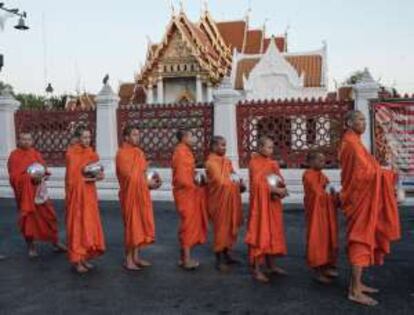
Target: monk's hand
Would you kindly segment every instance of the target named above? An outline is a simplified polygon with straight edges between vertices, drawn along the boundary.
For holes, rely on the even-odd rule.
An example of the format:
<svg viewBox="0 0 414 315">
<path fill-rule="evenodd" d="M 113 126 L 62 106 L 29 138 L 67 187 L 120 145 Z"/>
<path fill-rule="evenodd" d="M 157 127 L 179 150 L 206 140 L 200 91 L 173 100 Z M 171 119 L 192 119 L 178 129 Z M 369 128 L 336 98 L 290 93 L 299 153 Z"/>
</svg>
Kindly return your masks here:
<svg viewBox="0 0 414 315">
<path fill-rule="evenodd" d="M 286 197 L 288 193 L 287 194 L 287 189 L 284 187 L 272 187 L 271 191 L 272 195 L 274 195 L 281 199 L 285 198 Z"/>
<path fill-rule="evenodd" d="M 243 179 L 240 179 L 239 187 L 240 193 L 242 193 L 246 192 L 247 188 L 245 183 L 244 183 Z"/>
<path fill-rule="evenodd" d="M 100 181 L 104 179 L 105 177 L 104 172 L 99 172 L 96 176 L 96 178 L 95 176 L 96 181 Z"/>
<path fill-rule="evenodd" d="M 42 177 L 40 176 L 36 176 L 38 177 L 33 177 L 32 180 L 33 184 L 38 185 L 41 183 L 42 179 Z"/>
<path fill-rule="evenodd" d="M 162 184 L 162 182 L 160 178 L 152 178 L 149 184 L 149 188 L 152 190 L 154 190 L 160 188 Z"/>
</svg>

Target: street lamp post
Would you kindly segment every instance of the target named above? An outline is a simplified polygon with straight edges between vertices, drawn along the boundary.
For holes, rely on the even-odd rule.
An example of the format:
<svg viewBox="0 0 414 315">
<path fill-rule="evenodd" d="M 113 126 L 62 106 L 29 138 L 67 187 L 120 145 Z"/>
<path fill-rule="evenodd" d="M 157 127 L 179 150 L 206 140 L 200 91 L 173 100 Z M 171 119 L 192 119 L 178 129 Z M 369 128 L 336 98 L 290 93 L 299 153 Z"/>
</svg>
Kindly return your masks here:
<svg viewBox="0 0 414 315">
<path fill-rule="evenodd" d="M 16 8 L 10 9 L 11 8 L 6 8 L 3 2 L 0 2 L 0 10 L 7 12 L 9 14 L 14 15 L 19 17 L 18 22 L 14 27 L 15 29 L 23 31 L 28 30 L 29 28 L 26 24 L 25 19 L 27 18 L 27 14 L 25 11 L 21 12 L 20 11 L 20 10 Z M 4 57 L 1 53 L 0 56 L 0 72 L 4 64 Z"/>
</svg>

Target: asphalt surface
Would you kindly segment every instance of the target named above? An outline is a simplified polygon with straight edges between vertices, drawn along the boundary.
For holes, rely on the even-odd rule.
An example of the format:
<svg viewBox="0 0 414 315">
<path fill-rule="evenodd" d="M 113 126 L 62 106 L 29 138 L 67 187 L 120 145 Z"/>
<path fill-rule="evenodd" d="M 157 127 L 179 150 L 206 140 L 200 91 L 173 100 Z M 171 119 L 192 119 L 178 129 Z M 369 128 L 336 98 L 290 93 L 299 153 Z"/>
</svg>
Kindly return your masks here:
<svg viewBox="0 0 414 315">
<path fill-rule="evenodd" d="M 202 264 L 199 270 L 192 272 L 185 272 L 178 268 L 177 216 L 171 203 L 155 203 L 157 242 L 143 252 L 143 256 L 154 263 L 153 267 L 137 272 L 127 272 L 121 266 L 123 253 L 122 242 L 123 232 L 118 202 L 102 202 L 101 209 L 107 245 L 107 253 L 96 261 L 98 268 L 89 274 L 80 276 L 72 271 L 64 254 L 55 254 L 47 244 L 42 244 L 39 248 L 41 256 L 35 260 L 29 260 L 26 256 L 25 244 L 16 227 L 17 215 L 14 200 L 0 198 L 0 253 L 8 255 L 8 259 L 0 262 L 0 314 L 195 314 L 400 314 L 413 314 L 414 310 L 414 258 L 414 211 L 405 207 L 401 211 L 404 235 L 402 240 L 393 246 L 393 252 L 384 266 L 371 268 L 365 278 L 366 282 L 382 290 L 376 297 L 381 303 L 373 309 L 347 302 L 346 293 L 349 270 L 344 253 L 343 232 L 341 238 L 341 252 L 339 264 L 340 276 L 334 284 L 326 286 L 314 282 L 304 260 L 304 212 L 291 206 L 285 213 L 285 223 L 289 255 L 279 260 L 281 265 L 289 272 L 288 276 L 272 278 L 271 284 L 260 284 L 252 280 L 245 263 L 235 267 L 229 274 L 221 274 L 214 269 L 214 260 L 210 244 L 197 248 L 195 254 Z M 235 250 L 235 255 L 244 262 L 247 258 L 246 248 L 242 241 L 245 232 L 244 227 L 240 233 L 240 238 Z M 55 204 L 60 220 L 60 237 L 64 239 L 63 216 L 63 203 L 58 200 Z M 343 219 L 340 230 L 344 230 Z"/>
</svg>

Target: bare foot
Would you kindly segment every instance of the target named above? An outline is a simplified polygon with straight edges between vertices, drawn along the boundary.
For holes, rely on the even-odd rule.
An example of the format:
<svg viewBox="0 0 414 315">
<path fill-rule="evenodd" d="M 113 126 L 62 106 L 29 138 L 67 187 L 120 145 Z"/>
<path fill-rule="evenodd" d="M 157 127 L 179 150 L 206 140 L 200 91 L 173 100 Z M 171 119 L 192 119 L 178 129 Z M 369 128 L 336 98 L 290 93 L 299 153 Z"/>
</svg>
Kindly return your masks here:
<svg viewBox="0 0 414 315">
<path fill-rule="evenodd" d="M 263 272 L 259 271 L 253 271 L 253 278 L 258 281 L 264 283 L 268 283 L 269 281 L 269 279 Z"/>
<path fill-rule="evenodd" d="M 339 276 L 339 274 L 336 268 L 330 267 L 323 271 L 323 272 L 325 276 L 335 278 Z"/>
<path fill-rule="evenodd" d="M 364 284 L 361 284 L 361 291 L 365 293 L 378 293 L 379 291 L 379 289 L 373 288 L 368 286 Z"/>
<path fill-rule="evenodd" d="M 354 293 L 349 292 L 348 297 L 349 300 L 353 302 L 367 306 L 376 306 L 378 303 L 379 302 L 369 296 L 361 292 L 352 294 Z"/>
<path fill-rule="evenodd" d="M 59 243 L 53 244 L 53 251 L 56 253 L 63 253 L 67 252 L 67 248 L 64 244 L 57 242 Z"/>
<path fill-rule="evenodd" d="M 318 281 L 319 283 L 326 284 L 330 284 L 332 283 L 332 279 L 328 277 L 324 274 L 322 273 L 318 273 L 317 275 L 316 273 L 315 280 Z"/>
<path fill-rule="evenodd" d="M 85 267 L 83 263 L 78 263 L 73 267 L 75 267 L 75 271 L 79 274 L 84 274 L 88 272 L 89 270 L 89 269 Z"/>
<path fill-rule="evenodd" d="M 136 265 L 140 267 L 149 267 L 153 265 L 148 261 L 141 259 L 136 259 L 134 260 Z"/>
<path fill-rule="evenodd" d="M 226 272 L 230 271 L 230 267 L 226 264 L 221 262 L 222 263 L 217 263 L 216 265 L 216 269 L 221 272 Z"/>
<path fill-rule="evenodd" d="M 86 261 L 83 261 L 82 263 L 84 267 L 88 269 L 88 270 L 92 270 L 95 269 L 95 265 L 93 265 L 93 264 Z"/>
<path fill-rule="evenodd" d="M 35 258 L 39 257 L 39 255 L 35 247 L 31 247 L 33 248 L 29 248 L 28 253 L 28 257 L 32 259 Z"/>
<path fill-rule="evenodd" d="M 126 261 L 123 265 L 124 268 L 129 271 L 138 271 L 142 269 L 133 262 L 130 262 Z"/>
<path fill-rule="evenodd" d="M 288 274 L 285 270 L 281 268 L 276 266 L 273 266 L 268 268 L 267 273 L 271 274 L 286 275 Z"/>
<path fill-rule="evenodd" d="M 200 264 L 196 261 L 191 259 L 186 262 L 183 262 L 181 266 L 183 269 L 188 270 L 194 270 L 198 268 Z"/>
</svg>

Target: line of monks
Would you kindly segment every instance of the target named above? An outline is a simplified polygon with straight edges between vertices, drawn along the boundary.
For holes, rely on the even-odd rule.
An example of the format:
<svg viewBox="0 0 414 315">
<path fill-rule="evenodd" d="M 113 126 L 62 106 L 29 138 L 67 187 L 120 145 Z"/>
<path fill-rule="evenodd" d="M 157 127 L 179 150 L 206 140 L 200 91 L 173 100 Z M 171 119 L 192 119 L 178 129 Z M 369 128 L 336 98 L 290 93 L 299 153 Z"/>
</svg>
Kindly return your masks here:
<svg viewBox="0 0 414 315">
<path fill-rule="evenodd" d="M 395 194 L 396 175 L 393 171 L 382 168 L 362 144 L 361 137 L 367 126 L 362 112 L 352 111 L 346 117 L 347 130 L 344 135 L 339 150 L 342 189 L 339 193 L 329 184 L 329 180 L 323 172 L 326 157 L 320 152 L 311 152 L 308 157 L 309 168 L 303 174 L 305 215 L 307 224 L 307 262 L 318 281 L 328 284 L 337 276 L 338 236 L 337 209 L 342 208 L 347 224 L 347 251 L 352 270 L 348 294 L 349 300 L 366 305 L 376 305 L 377 301 L 369 295 L 379 291 L 362 283 L 363 270 L 371 265 L 383 263 L 384 256 L 390 252 L 390 242 L 400 238 L 400 228 L 398 210 Z M 65 206 L 67 247 L 59 242 L 55 210 L 49 200 L 42 204 L 36 204 L 34 200 L 39 179 L 32 178 L 26 170 L 34 161 L 46 165 L 40 154 L 33 147 L 31 134 L 24 132 L 19 135 L 19 147 L 11 153 L 8 164 L 11 185 L 15 193 L 19 215 L 18 225 L 28 246 L 28 256 L 37 257 L 34 241 L 46 241 L 52 243 L 57 251 L 67 251 L 69 260 L 78 273 L 86 273 L 95 267 L 90 261 L 105 252 L 105 244 L 98 203 L 96 182 L 104 179 L 103 170 L 93 177 L 85 176 L 84 170 L 86 166 L 99 161 L 99 157 L 91 146 L 91 132 L 82 126 L 75 131 L 75 140 L 66 151 Z M 200 264 L 190 253 L 195 246 L 206 243 L 209 220 L 214 232 L 213 248 L 216 258 L 216 268 L 224 273 L 239 262 L 232 256 L 231 251 L 236 242 L 243 219 L 241 195 L 246 189 L 244 182 L 235 175 L 231 162 L 226 156 L 226 140 L 220 136 L 212 137 L 211 152 L 205 163 L 206 177 L 195 181 L 196 166 L 192 148 L 195 144 L 190 130 L 182 129 L 177 133 L 178 143 L 172 156 L 173 186 L 173 195 L 180 223 L 178 233 L 180 248 L 179 266 L 186 270 L 195 270 Z M 274 143 L 268 136 L 259 139 L 257 152 L 252 155 L 249 165 L 249 210 L 245 240 L 248 247 L 249 264 L 254 279 L 264 283 L 269 282 L 269 274 L 287 274 L 284 270 L 275 264 L 275 258 L 287 255 L 287 249 L 284 230 L 282 201 L 289 193 L 277 162 L 273 159 Z M 141 257 L 141 250 L 155 241 L 155 225 L 150 190 L 160 188 L 161 179 L 155 176 L 148 179 L 148 166 L 144 153 L 139 147 L 139 130 L 133 126 L 127 126 L 123 132 L 124 142 L 116 154 L 116 174 L 120 184 L 119 197 L 124 225 L 125 269 L 133 271 L 148 267 L 152 264 Z M 269 185 L 269 174 L 277 175 L 281 180 L 275 185 Z"/>
</svg>

